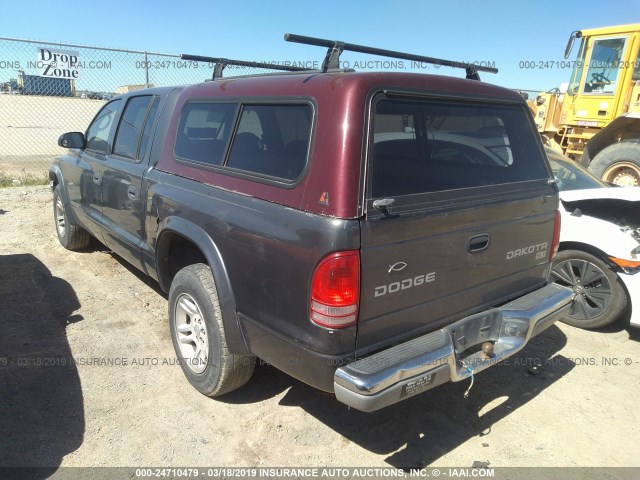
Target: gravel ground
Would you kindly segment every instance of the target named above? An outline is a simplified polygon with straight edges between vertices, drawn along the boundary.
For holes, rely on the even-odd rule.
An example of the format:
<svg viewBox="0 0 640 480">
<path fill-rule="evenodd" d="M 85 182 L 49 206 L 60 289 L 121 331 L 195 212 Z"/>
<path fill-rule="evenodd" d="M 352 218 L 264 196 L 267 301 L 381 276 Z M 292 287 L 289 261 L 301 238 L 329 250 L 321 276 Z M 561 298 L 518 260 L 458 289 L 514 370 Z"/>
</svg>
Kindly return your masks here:
<svg viewBox="0 0 640 480">
<path fill-rule="evenodd" d="M 166 319 L 166 298 L 155 283 L 139 274 L 97 242 L 83 252 L 68 252 L 58 244 L 53 227 L 50 190 L 46 187 L 0 189 L 0 465 L 50 466 L 53 473 L 59 466 L 329 466 L 422 467 L 431 465 L 469 468 L 477 461 L 494 466 L 640 466 L 636 447 L 640 429 L 636 397 L 640 381 L 640 335 L 622 322 L 606 330 L 587 332 L 561 324 L 551 327 L 517 356 L 477 376 L 469 397 L 463 398 L 468 382 L 450 384 L 373 414 L 349 410 L 330 396 L 307 386 L 266 365 L 259 365 L 248 386 L 215 401 L 201 395 L 188 384 L 175 360 Z"/>
</svg>

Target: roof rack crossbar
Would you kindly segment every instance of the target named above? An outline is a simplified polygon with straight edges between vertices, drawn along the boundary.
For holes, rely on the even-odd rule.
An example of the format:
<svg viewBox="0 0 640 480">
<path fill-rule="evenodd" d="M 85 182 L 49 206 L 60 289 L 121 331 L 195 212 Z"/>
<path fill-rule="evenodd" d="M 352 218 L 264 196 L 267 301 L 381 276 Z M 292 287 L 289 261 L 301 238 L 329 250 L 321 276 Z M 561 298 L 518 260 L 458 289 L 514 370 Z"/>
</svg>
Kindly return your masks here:
<svg viewBox="0 0 640 480">
<path fill-rule="evenodd" d="M 329 49 L 323 63 L 323 72 L 328 68 L 339 68 L 339 54 L 346 50 L 361 53 L 402 59 L 424 63 L 465 69 L 467 78 L 479 80 L 479 72 L 497 73 L 498 69 L 491 67 L 480 66 L 467 63 L 448 60 L 382 49 L 337 41 L 286 33 L 284 36 L 285 41 L 324 47 Z"/>
<path fill-rule="evenodd" d="M 286 71 L 308 71 L 307 68 L 293 66 L 289 66 L 262 62 L 238 60 L 216 57 L 211 57 L 186 54 L 181 54 L 180 57 L 182 60 L 213 63 L 214 65 L 213 80 L 223 77 L 222 76 L 224 68 L 228 65 L 243 66 L 247 67 Z"/>
</svg>

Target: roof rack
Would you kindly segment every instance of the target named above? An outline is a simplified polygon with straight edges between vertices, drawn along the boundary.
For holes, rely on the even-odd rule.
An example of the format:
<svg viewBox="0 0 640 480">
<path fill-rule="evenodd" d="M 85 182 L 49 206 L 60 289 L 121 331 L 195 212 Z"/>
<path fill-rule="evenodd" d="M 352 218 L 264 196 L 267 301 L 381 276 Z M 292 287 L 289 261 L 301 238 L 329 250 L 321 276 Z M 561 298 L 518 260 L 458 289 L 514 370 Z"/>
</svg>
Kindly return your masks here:
<svg viewBox="0 0 640 480">
<path fill-rule="evenodd" d="M 441 59 L 388 50 L 364 46 L 342 42 L 286 33 L 284 36 L 285 41 L 318 46 L 327 47 L 328 50 L 322 65 L 322 72 L 326 72 L 330 69 L 340 69 L 340 54 L 345 50 L 368 54 L 395 58 L 458 68 L 462 68 L 466 70 L 466 78 L 476 80 L 480 80 L 478 72 L 481 71 L 492 73 L 498 73 L 497 68 L 479 66 L 468 63 Z"/>
<path fill-rule="evenodd" d="M 186 54 L 181 54 L 180 56 L 181 60 L 215 63 L 212 81 L 222 77 L 223 71 L 226 66 L 230 65 L 250 67 L 293 72 L 300 71 L 309 71 L 309 69 L 301 67 L 281 65 L 261 62 L 237 60 L 215 57 L 211 57 Z"/>
</svg>

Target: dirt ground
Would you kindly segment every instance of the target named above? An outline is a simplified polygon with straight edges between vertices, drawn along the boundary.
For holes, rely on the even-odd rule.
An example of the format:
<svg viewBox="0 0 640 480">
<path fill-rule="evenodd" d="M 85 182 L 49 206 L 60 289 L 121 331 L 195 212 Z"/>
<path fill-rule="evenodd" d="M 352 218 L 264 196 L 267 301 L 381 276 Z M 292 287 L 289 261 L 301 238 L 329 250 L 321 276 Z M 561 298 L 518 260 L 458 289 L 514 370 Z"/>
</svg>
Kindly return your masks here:
<svg viewBox="0 0 640 480">
<path fill-rule="evenodd" d="M 587 332 L 561 324 L 551 327 L 517 356 L 477 376 L 469 398 L 462 398 L 469 382 L 449 384 L 373 414 L 363 414 L 337 403 L 333 396 L 316 391 L 266 365 L 260 365 L 247 387 L 216 400 L 202 396 L 188 384 L 175 360 L 166 319 L 166 298 L 157 287 L 96 242 L 88 250 L 76 254 L 65 250 L 57 242 L 52 222 L 51 195 L 46 186 L 0 189 L 0 465 L 46 466 L 52 471 L 61 466 L 367 466 L 415 468 L 432 465 L 470 468 L 476 461 L 493 466 L 640 466 L 637 446 L 640 430 L 637 396 L 640 384 L 640 335 L 622 322 L 606 330 Z"/>
</svg>

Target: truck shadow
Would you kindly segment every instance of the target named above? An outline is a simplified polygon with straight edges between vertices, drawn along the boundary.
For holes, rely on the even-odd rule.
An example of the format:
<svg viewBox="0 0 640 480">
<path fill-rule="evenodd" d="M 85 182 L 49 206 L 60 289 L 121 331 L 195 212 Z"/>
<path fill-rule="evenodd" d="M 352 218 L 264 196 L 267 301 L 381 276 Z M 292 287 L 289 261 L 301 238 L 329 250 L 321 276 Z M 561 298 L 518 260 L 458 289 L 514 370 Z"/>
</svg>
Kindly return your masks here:
<svg viewBox="0 0 640 480">
<path fill-rule="evenodd" d="M 404 469 L 421 468 L 431 464 L 472 438 L 491 435 L 492 426 L 522 406 L 533 400 L 546 389 L 573 369 L 576 365 L 569 359 L 557 354 L 566 344 L 566 338 L 559 328 L 551 326 L 517 355 L 477 375 L 467 400 L 464 394 L 470 382 L 450 383 L 377 412 L 365 413 L 349 408 L 337 401 L 333 395 L 318 391 L 279 372 L 272 367 L 259 366 L 254 377 L 248 386 L 223 398 L 231 403 L 243 403 L 272 397 L 290 387 L 279 405 L 299 407 L 350 441 L 371 452 L 386 456 L 386 462 L 391 466 Z"/>
<path fill-rule="evenodd" d="M 57 470 L 64 456 L 76 450 L 82 443 L 85 426 L 81 385 L 77 369 L 73 363 L 66 335 L 66 325 L 83 320 L 81 316 L 74 313 L 80 306 L 75 292 L 66 281 L 52 276 L 44 264 L 32 254 L 0 255 L 0 389 L 0 467 L 41 467 L 32 469 L 4 470 L 0 473 L 16 478 L 47 478 Z"/>
</svg>

